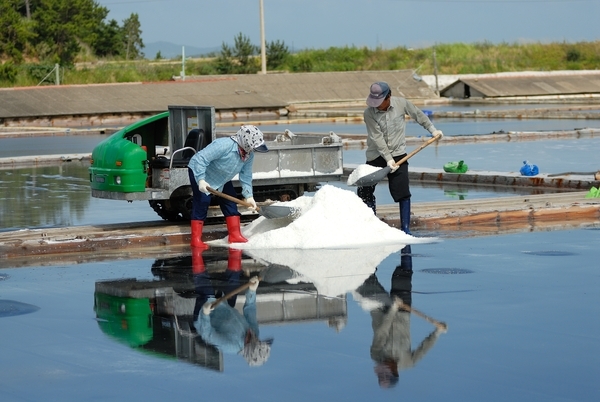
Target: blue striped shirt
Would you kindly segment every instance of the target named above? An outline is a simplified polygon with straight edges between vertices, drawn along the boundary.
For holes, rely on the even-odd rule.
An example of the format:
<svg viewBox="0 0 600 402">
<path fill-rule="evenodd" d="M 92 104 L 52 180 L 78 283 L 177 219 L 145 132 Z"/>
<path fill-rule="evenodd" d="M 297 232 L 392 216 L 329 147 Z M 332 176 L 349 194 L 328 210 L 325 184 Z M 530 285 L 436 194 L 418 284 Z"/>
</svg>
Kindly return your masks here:
<svg viewBox="0 0 600 402">
<path fill-rule="evenodd" d="M 242 197 L 248 198 L 253 196 L 252 183 L 252 170 L 254 155 L 252 151 L 245 162 L 241 158 L 238 149 L 238 144 L 229 137 L 217 139 L 195 154 L 191 159 L 188 166 L 192 171 L 197 182 L 202 179 L 206 181 L 210 187 L 220 191 L 227 182 L 231 181 L 236 174 L 239 174 L 239 179 L 242 189 Z"/>
</svg>

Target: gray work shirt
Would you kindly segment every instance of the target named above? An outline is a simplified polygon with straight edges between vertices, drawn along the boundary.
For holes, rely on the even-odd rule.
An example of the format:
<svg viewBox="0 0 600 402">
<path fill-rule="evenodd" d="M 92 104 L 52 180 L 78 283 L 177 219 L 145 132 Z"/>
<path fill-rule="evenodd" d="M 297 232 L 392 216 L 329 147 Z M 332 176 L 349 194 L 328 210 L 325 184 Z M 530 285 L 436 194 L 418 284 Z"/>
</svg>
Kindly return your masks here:
<svg viewBox="0 0 600 402">
<path fill-rule="evenodd" d="M 390 107 L 385 111 L 381 111 L 374 107 L 368 107 L 364 112 L 364 119 L 368 133 L 366 156 L 367 161 L 371 161 L 381 156 L 388 162 L 395 156 L 399 156 L 406 153 L 406 144 L 405 133 L 406 127 L 405 116 L 408 115 L 432 134 L 436 129 L 428 117 L 418 108 L 411 102 L 404 98 L 391 96 L 390 101 Z"/>
</svg>

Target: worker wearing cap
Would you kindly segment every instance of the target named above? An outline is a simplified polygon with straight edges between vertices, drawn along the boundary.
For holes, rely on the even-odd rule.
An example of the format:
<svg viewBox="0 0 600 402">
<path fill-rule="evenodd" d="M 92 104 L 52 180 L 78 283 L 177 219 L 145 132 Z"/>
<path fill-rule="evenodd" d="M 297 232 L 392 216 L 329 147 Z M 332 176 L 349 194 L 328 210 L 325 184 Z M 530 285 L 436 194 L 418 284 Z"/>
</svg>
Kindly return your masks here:
<svg viewBox="0 0 600 402">
<path fill-rule="evenodd" d="M 394 163 L 406 156 L 406 126 L 405 115 L 409 116 L 429 132 L 432 137 L 437 136 L 442 137 L 443 133 L 436 129 L 428 117 L 410 101 L 402 97 L 392 96 L 392 92 L 387 82 L 374 82 L 370 88 L 370 93 L 366 101 L 368 107 L 364 112 L 364 119 L 367 130 L 367 144 L 366 157 L 368 165 L 382 168 L 388 166 L 392 169 L 388 177 L 390 193 L 394 201 L 399 203 L 401 228 L 405 233 L 410 234 L 410 201 L 411 195 L 409 187 L 408 166 L 407 161 L 398 166 Z M 358 196 L 376 213 L 375 185 L 359 187 L 357 191 Z"/>
<path fill-rule="evenodd" d="M 256 208 L 256 203 L 253 197 L 252 178 L 252 171 L 254 156 L 254 151 L 261 152 L 268 152 L 262 133 L 255 125 L 243 125 L 234 136 L 216 139 L 194 155 L 188 165 L 188 172 L 193 195 L 193 200 L 191 222 L 191 247 L 208 248 L 201 238 L 204 222 L 207 216 L 212 196 L 209 188 L 216 190 L 233 197 L 238 197 L 231 180 L 238 174 L 242 190 L 242 195 L 249 204 Z M 218 201 L 222 212 L 225 217 L 228 231 L 228 243 L 241 243 L 248 241 L 241 233 L 240 224 L 240 215 L 235 202 L 219 197 Z"/>
</svg>

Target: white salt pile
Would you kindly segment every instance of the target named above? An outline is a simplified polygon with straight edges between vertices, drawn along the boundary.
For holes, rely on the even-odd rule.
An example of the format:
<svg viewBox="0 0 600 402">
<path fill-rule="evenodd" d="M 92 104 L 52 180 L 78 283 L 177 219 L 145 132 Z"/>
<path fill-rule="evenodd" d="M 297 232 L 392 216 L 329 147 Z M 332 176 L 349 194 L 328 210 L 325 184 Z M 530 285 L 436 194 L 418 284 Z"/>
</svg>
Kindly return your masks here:
<svg viewBox="0 0 600 402">
<path fill-rule="evenodd" d="M 371 166 L 372 165 L 362 164 L 364 165 L 359 165 L 349 176 L 347 182 L 348 185 L 354 185 L 357 181 L 359 179 L 369 174 L 371 174 L 375 172 L 380 170 L 382 168 Z"/>
<path fill-rule="evenodd" d="M 274 204 L 288 206 L 300 210 L 295 218 L 268 219 L 260 217 L 241 229 L 248 243 L 236 243 L 230 246 L 243 249 L 246 254 L 268 265 L 286 266 L 298 274 L 297 278 L 288 280 L 307 280 L 314 284 L 320 294 L 333 297 L 343 295 L 356 289 L 372 274 L 384 259 L 400 250 L 407 244 L 433 242 L 436 238 L 416 238 L 388 225 L 375 216 L 370 208 L 353 192 L 329 185 L 325 185 L 311 197 L 307 196 L 300 197 L 294 201 Z M 226 238 L 208 242 L 212 245 L 228 246 Z M 398 262 L 401 255 L 397 254 Z"/>
<path fill-rule="evenodd" d="M 326 184 L 311 197 L 303 196 L 293 201 L 274 204 L 292 207 L 300 211 L 295 219 L 267 219 L 262 216 L 241 229 L 243 234 L 248 239 L 248 243 L 235 243 L 234 247 L 244 249 L 319 249 L 354 248 L 372 245 L 396 245 L 402 247 L 407 244 L 434 242 L 436 238 L 415 238 L 381 221 L 363 201 L 353 192 Z M 227 238 L 209 242 L 209 244 L 227 246 Z"/>
</svg>

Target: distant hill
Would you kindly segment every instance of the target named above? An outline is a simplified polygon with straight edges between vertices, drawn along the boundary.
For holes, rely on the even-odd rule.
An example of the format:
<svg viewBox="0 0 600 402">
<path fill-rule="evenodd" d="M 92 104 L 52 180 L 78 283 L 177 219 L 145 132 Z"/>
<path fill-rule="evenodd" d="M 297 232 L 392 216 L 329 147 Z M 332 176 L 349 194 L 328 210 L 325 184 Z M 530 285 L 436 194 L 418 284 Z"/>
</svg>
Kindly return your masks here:
<svg viewBox="0 0 600 402">
<path fill-rule="evenodd" d="M 155 42 L 146 44 L 142 50 L 145 54 L 145 58 L 151 60 L 155 58 L 157 53 L 160 51 L 163 58 L 168 59 L 181 57 L 182 53 L 182 48 L 184 45 L 179 45 L 168 42 Z M 202 56 L 212 52 L 220 52 L 221 47 L 202 48 L 185 45 L 185 52 L 186 57 Z"/>
</svg>

